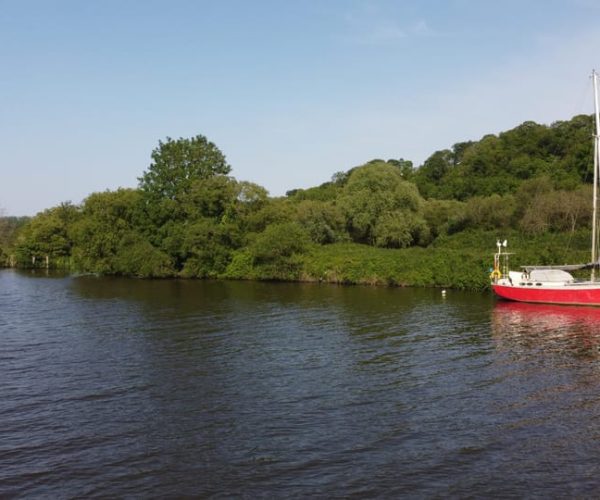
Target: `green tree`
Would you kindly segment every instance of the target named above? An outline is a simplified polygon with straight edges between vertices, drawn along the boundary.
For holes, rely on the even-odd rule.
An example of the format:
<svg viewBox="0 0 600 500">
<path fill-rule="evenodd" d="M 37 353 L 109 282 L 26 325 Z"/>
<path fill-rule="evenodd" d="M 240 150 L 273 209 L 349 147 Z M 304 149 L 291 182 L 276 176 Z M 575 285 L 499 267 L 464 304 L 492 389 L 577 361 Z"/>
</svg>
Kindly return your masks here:
<svg viewBox="0 0 600 500">
<path fill-rule="evenodd" d="M 478 196 L 474 197 L 467 200 L 465 215 L 467 225 L 481 229 L 491 230 L 499 228 L 506 228 L 510 227 L 515 209 L 515 200 L 513 195 L 506 195 L 502 196 L 495 194 L 486 197 Z"/>
<path fill-rule="evenodd" d="M 552 190 L 541 193 L 533 199 L 526 209 L 520 222 L 520 228 L 529 233 L 538 234 L 548 231 L 568 231 L 572 233 L 579 227 L 591 227 L 592 201 L 591 186 L 581 186 L 577 189 L 572 191 L 558 190 Z"/>
<path fill-rule="evenodd" d="M 212 219 L 212 223 L 217 224 L 235 212 L 240 189 L 236 180 L 227 176 L 231 169 L 222 152 L 201 134 L 191 138 L 168 139 L 159 142 L 159 146 L 152 151 L 152 163 L 139 179 L 143 216 L 140 220 L 139 230 L 155 248 L 168 255 L 176 271 L 182 271 L 190 254 L 189 233 L 198 233 L 194 228 L 197 221 Z"/>
<path fill-rule="evenodd" d="M 464 227 L 465 217 L 465 203 L 455 200 L 444 200 L 430 199 L 425 202 L 423 216 L 430 230 L 433 238 L 460 230 Z"/>
<path fill-rule="evenodd" d="M 65 265 L 65 259 L 70 256 L 73 244 L 72 239 L 69 233 L 71 227 L 80 217 L 79 208 L 68 202 L 39 213 L 28 222 L 19 232 L 15 244 L 18 263 L 23 266 L 40 265 L 48 258 L 50 267 L 58 262 L 61 267 Z"/>
<path fill-rule="evenodd" d="M 331 182 L 327 182 L 315 187 L 304 189 L 294 189 L 286 192 L 286 196 L 292 198 L 297 201 L 307 200 L 322 201 L 331 201 L 335 200 L 340 192 L 341 185 L 338 183 L 333 181 Z"/>
<path fill-rule="evenodd" d="M 273 224 L 267 227 L 264 232 L 260 233 L 249 248 L 253 265 L 259 269 L 259 276 L 268 279 L 298 279 L 302 268 L 302 263 L 298 257 L 307 251 L 310 245 L 310 238 L 306 231 L 295 222 Z"/>
<path fill-rule="evenodd" d="M 182 276 L 201 278 L 215 278 L 222 274 L 231 260 L 234 249 L 240 246 L 240 235 L 236 226 L 232 224 L 219 223 L 210 217 L 197 220 L 186 229 L 183 245 L 186 255 L 185 263 L 182 272 Z"/>
<path fill-rule="evenodd" d="M 174 199 L 181 195 L 189 192 L 195 180 L 208 178 L 217 175 L 228 175 L 231 169 L 221 151 L 211 142 L 201 135 L 189 139 L 181 138 L 174 140 L 168 137 L 165 142 L 159 141 L 159 146 L 151 152 L 152 162 L 139 180 L 142 191 L 156 198 L 163 198 Z"/>
<path fill-rule="evenodd" d="M 258 233 L 263 232 L 269 225 L 286 223 L 292 221 L 294 217 L 294 206 L 289 199 L 283 198 L 272 198 L 262 203 L 253 210 L 245 210 L 241 219 L 242 227 L 245 233 Z"/>
<path fill-rule="evenodd" d="M 74 241 L 73 255 L 76 267 L 80 270 L 105 274 L 119 274 L 146 277 L 160 277 L 173 275 L 174 271 L 169 257 L 151 244 L 137 229 L 140 212 L 141 192 L 131 189 L 121 189 L 111 192 L 93 193 L 84 201 L 82 216 L 73 226 L 70 232 Z"/>
<path fill-rule="evenodd" d="M 9 230 L 9 223 L 8 219 L 5 215 L 4 209 L 0 208 L 0 247 L 5 246 L 8 240 Z"/>
<path fill-rule="evenodd" d="M 0 217 L 0 267 L 5 266 L 11 266 L 17 264 L 10 257 L 14 255 L 15 249 L 15 243 L 20 232 L 31 220 L 31 217 L 21 217 L 8 216 L 4 217 Z"/>
<path fill-rule="evenodd" d="M 308 200 L 304 200 L 296 205 L 296 211 L 295 218 L 300 225 L 308 232 L 312 241 L 319 244 L 325 244 L 332 243 L 345 239 L 346 235 L 344 229 L 345 223 L 343 215 L 338 207 L 328 202 Z"/>
<path fill-rule="evenodd" d="M 431 155 L 417 171 L 414 178 L 422 195 L 428 198 L 465 200 L 475 196 L 486 197 L 495 194 L 502 195 L 514 193 L 523 181 L 540 176 L 548 176 L 556 189 L 573 190 L 581 182 L 590 182 L 592 175 L 592 145 L 593 121 L 590 116 L 581 115 L 564 122 L 557 122 L 548 126 L 529 121 L 498 135 L 486 135 L 479 141 L 454 144 L 452 150 L 438 151 Z"/>
<path fill-rule="evenodd" d="M 380 247 L 395 248 L 406 248 L 416 243 L 424 245 L 430 243 L 430 231 L 425 220 L 420 214 L 407 210 L 397 210 L 385 213 L 380 216 L 373 231 L 375 240 L 375 245 Z"/>
<path fill-rule="evenodd" d="M 264 188 L 249 182 L 239 182 L 232 178 L 224 175 L 216 175 L 207 178 L 194 180 L 189 191 L 173 202 L 179 205 L 181 216 L 168 219 L 151 233 L 157 247 L 170 256 L 176 269 L 185 276 L 202 278 L 218 276 L 222 274 L 232 255 L 232 251 L 243 245 L 245 241 L 243 232 L 252 226 L 252 220 L 269 205 L 268 194 Z M 280 211 L 272 211 L 273 215 L 281 217 Z M 259 224 L 262 231 L 267 224 Z"/>
<path fill-rule="evenodd" d="M 152 163 L 139 179 L 145 216 L 144 232 L 151 240 L 154 245 L 160 246 L 161 242 L 157 238 L 156 230 L 168 221 L 183 220 L 190 214 L 186 212 L 186 205 L 193 193 L 194 187 L 198 185 L 198 181 L 205 180 L 215 176 L 226 176 L 231 170 L 222 153 L 215 144 L 207 140 L 204 136 L 199 135 L 190 139 L 181 138 L 176 141 L 168 137 L 165 142 L 159 141 L 159 145 L 152 153 Z"/>
<path fill-rule="evenodd" d="M 409 160 L 405 160 L 401 158 L 397 160 L 395 159 L 391 159 L 387 160 L 387 163 L 394 166 L 398 168 L 403 179 L 408 181 L 412 181 L 415 171 L 413 166 L 413 162 Z"/>
<path fill-rule="evenodd" d="M 415 185 L 404 180 L 398 168 L 383 162 L 378 163 L 370 163 L 353 171 L 344 187 L 338 201 L 340 207 L 346 218 L 348 229 L 354 241 L 371 244 L 380 244 L 391 239 L 381 237 L 377 238 L 376 226 L 383 215 L 394 212 L 397 216 L 403 213 L 402 217 L 408 220 L 413 218 L 410 214 L 421 214 L 423 202 Z M 390 224 L 385 225 L 389 228 Z"/>
<path fill-rule="evenodd" d="M 290 210 L 289 205 L 285 199 L 270 199 L 266 189 L 254 183 L 243 181 L 237 182 L 236 199 L 232 211 L 227 212 L 225 222 L 235 222 L 242 233 L 257 232 L 263 231 L 267 225 L 275 221 L 288 220 Z"/>
<path fill-rule="evenodd" d="M 593 142 L 591 138 L 594 132 L 594 118 L 590 115 L 578 115 L 567 121 L 562 121 L 552 124 L 552 140 L 547 146 L 549 154 L 553 155 L 560 163 L 560 171 L 572 173 L 577 180 L 588 183 L 592 182 L 593 176 Z"/>
<path fill-rule="evenodd" d="M 515 219 L 520 220 L 528 209 L 537 203 L 537 199 L 541 196 L 553 191 L 554 189 L 552 181 L 548 176 L 539 176 L 523 181 L 515 193 Z"/>
<path fill-rule="evenodd" d="M 251 210 L 255 210 L 261 208 L 268 200 L 268 193 L 266 189 L 254 183 L 246 181 L 239 181 L 238 184 L 237 198 L 240 203 Z"/>
<path fill-rule="evenodd" d="M 0 267 L 4 267 L 9 265 L 8 260 L 8 249 L 11 233 L 11 229 L 9 219 L 5 215 L 4 210 L 0 207 Z"/>
<path fill-rule="evenodd" d="M 449 150 L 441 150 L 434 153 L 430 156 L 418 170 L 415 175 L 415 181 L 422 195 L 426 197 L 436 197 L 439 185 L 443 179 L 454 165 L 452 152 Z"/>
<path fill-rule="evenodd" d="M 223 218 L 226 214 L 230 214 L 235 208 L 241 189 L 236 180 L 230 177 L 223 175 L 217 175 L 211 177 L 198 179 L 191 183 L 189 191 L 181 196 L 181 200 L 186 221 L 193 220 L 197 218 L 209 217 L 217 219 Z"/>
</svg>

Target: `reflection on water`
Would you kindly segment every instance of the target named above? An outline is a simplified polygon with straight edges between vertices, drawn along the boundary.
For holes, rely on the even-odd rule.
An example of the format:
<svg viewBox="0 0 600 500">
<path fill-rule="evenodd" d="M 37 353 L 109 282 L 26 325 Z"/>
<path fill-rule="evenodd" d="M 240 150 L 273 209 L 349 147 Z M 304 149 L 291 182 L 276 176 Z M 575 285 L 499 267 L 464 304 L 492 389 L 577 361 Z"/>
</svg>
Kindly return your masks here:
<svg viewBox="0 0 600 500">
<path fill-rule="evenodd" d="M 599 310 L 495 303 L 490 294 L 450 292 L 443 298 L 439 290 L 347 287 L 312 284 L 132 280 L 112 278 L 72 277 L 0 271 L 0 497 L 240 497 L 393 498 L 566 496 L 591 497 L 597 492 L 600 474 L 600 437 L 595 424 L 600 418 L 598 341 Z"/>
<path fill-rule="evenodd" d="M 570 355 L 598 357 L 600 352 L 600 308 L 577 306 L 567 306 L 525 303 L 506 301 L 497 301 L 492 313 L 492 326 L 493 338 L 500 349 L 519 352 L 515 347 L 519 346 L 543 352 L 553 352 Z"/>
</svg>

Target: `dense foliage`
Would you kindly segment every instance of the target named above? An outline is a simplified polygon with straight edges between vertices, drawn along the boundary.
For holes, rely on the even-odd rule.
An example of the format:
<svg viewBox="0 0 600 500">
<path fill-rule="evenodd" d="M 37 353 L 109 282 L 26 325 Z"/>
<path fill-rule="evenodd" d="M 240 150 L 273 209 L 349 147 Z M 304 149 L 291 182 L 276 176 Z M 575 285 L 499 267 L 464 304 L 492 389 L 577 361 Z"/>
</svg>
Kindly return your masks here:
<svg viewBox="0 0 600 500">
<path fill-rule="evenodd" d="M 159 142 L 147 171 L 141 174 L 139 188 L 93 193 L 79 205 L 65 203 L 40 213 L 31 219 L 0 217 L 0 265 L 24 267 L 60 267 L 82 272 L 149 277 L 309 280 L 333 282 L 482 288 L 487 286 L 487 270 L 496 239 L 508 237 L 519 256 L 539 263 L 554 263 L 572 259 L 585 261 L 586 235 L 591 222 L 592 120 L 587 116 L 580 116 L 548 126 L 527 122 L 505 133 L 484 136 L 481 140 L 456 144 L 451 149 L 435 152 L 417 169 L 408 160 L 375 160 L 333 175 L 332 180 L 314 188 L 290 190 L 285 197 L 270 197 L 263 187 L 233 178 L 223 153 L 203 136 Z"/>
<path fill-rule="evenodd" d="M 592 174 L 593 121 L 591 116 L 579 115 L 568 121 L 561 121 L 547 126 L 528 121 L 513 129 L 498 135 L 487 135 L 477 142 L 466 142 L 455 144 L 451 149 L 438 151 L 431 155 L 417 171 L 414 179 L 422 194 L 429 198 L 465 200 L 474 196 L 502 195 L 514 192 L 524 180 L 544 176 L 550 179 L 556 188 L 569 190 L 584 182 L 590 182 Z"/>
</svg>

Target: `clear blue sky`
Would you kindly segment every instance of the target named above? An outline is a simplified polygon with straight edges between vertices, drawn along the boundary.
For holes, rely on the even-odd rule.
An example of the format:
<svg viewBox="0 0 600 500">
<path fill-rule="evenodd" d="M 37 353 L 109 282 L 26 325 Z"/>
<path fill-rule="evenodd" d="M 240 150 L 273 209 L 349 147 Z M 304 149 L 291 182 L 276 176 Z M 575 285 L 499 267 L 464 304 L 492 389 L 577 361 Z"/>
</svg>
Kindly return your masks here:
<svg viewBox="0 0 600 500">
<path fill-rule="evenodd" d="M 407 158 L 419 166 L 433 151 L 514 127 L 527 119 L 547 123 L 593 111 L 588 76 L 600 63 L 600 0 L 194 0 L 131 0 L 61 1 L 0 0 L 0 210 L 9 215 L 30 215 L 65 201 L 79 203 L 92 192 L 137 186 L 137 179 L 149 165 L 151 152 L 160 139 L 205 135 L 224 152 L 237 179 L 256 182 L 278 196 L 293 188 L 315 186 L 330 179 L 332 174 L 377 158 Z"/>
</svg>

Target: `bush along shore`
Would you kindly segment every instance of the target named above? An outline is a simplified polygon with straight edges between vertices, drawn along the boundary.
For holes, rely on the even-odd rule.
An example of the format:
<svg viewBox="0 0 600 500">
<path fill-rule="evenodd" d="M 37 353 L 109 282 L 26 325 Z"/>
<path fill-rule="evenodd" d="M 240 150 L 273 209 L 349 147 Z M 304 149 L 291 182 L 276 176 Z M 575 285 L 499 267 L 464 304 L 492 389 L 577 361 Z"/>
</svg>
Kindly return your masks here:
<svg viewBox="0 0 600 500">
<path fill-rule="evenodd" d="M 515 267 L 522 263 L 558 264 L 577 261 L 586 262 L 591 215 L 590 188 L 592 119 L 584 115 L 548 126 L 527 122 L 509 131 L 454 145 L 451 149 L 435 152 L 417 169 L 407 160 L 375 160 L 333 175 L 331 181 L 312 188 L 290 190 L 282 197 L 271 197 L 260 185 L 235 179 L 223 153 L 203 136 L 161 140 L 136 188 L 92 193 L 79 205 L 66 202 L 31 217 L 0 217 L 0 267 L 64 269 L 68 271 L 149 278 L 201 278 L 302 281 L 353 284 L 442 287 L 477 290 L 489 288 L 489 268 L 497 239 L 508 239 Z"/>
</svg>

